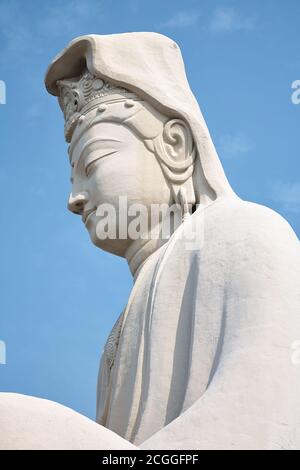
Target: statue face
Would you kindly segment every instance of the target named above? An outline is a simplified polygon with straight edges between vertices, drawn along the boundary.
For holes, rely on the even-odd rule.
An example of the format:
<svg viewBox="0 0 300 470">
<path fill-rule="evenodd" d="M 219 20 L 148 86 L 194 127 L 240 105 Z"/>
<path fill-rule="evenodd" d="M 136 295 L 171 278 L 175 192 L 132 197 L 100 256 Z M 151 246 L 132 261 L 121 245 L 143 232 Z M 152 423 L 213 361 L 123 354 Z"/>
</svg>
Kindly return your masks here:
<svg viewBox="0 0 300 470">
<path fill-rule="evenodd" d="M 101 218 L 96 212 L 98 208 L 104 204 L 109 204 L 115 209 L 116 219 L 109 222 L 116 225 L 118 231 L 120 216 L 127 217 L 123 212 L 128 210 L 123 204 L 119 205 L 120 197 L 126 197 L 128 208 L 133 204 L 143 204 L 150 214 L 150 204 L 172 204 L 171 189 L 166 181 L 159 163 L 153 152 L 147 149 L 142 139 L 125 125 L 112 122 L 99 122 L 87 129 L 76 143 L 71 145 L 70 159 L 72 170 L 71 180 L 72 184 L 72 191 L 69 199 L 68 208 L 73 212 L 80 215 L 95 245 L 107 251 L 123 256 L 131 242 L 130 238 L 121 239 L 118 235 L 114 238 L 99 239 L 99 222 Z"/>
</svg>

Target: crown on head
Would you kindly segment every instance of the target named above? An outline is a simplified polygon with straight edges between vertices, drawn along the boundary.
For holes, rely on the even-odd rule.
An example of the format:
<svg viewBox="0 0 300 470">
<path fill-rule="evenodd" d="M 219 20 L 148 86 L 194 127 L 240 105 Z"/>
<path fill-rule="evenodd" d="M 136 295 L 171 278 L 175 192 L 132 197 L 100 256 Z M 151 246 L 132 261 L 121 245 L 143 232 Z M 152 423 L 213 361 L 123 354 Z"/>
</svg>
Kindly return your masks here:
<svg viewBox="0 0 300 470">
<path fill-rule="evenodd" d="M 81 76 L 57 81 L 57 85 L 60 91 L 59 102 L 61 108 L 64 114 L 65 122 L 65 138 L 69 143 L 73 133 L 79 121 L 80 117 L 104 102 L 110 102 L 131 99 L 139 99 L 135 94 L 121 87 L 116 86 L 100 78 L 93 75 L 86 70 Z"/>
</svg>

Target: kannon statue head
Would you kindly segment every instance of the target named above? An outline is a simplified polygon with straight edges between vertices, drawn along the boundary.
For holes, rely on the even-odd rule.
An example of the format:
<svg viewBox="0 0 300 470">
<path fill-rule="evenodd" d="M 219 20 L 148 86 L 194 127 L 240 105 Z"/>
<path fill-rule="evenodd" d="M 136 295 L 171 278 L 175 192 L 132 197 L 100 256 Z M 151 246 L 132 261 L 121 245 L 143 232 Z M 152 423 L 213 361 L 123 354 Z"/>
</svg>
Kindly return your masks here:
<svg viewBox="0 0 300 470">
<path fill-rule="evenodd" d="M 188 85 L 179 48 L 171 39 L 155 33 L 131 33 L 107 36 L 86 36 L 75 39 L 54 61 L 49 68 L 46 78 L 46 89 L 57 96 L 65 119 L 65 137 L 69 145 L 68 151 L 71 167 L 72 189 L 67 207 L 74 213 L 80 215 L 95 245 L 121 256 L 125 256 L 132 242 L 129 233 L 121 234 L 119 225 L 113 237 L 99 235 L 99 206 L 108 205 L 115 208 L 117 226 L 124 215 L 120 212 L 127 210 L 130 218 L 130 206 L 140 205 L 147 209 L 150 217 L 152 205 L 176 206 L 182 215 L 194 212 L 197 207 L 207 205 L 217 198 L 232 192 L 223 172 L 200 111 Z M 120 206 L 120 197 L 128 202 L 125 208 Z M 149 232 L 156 228 L 150 223 Z"/>
</svg>

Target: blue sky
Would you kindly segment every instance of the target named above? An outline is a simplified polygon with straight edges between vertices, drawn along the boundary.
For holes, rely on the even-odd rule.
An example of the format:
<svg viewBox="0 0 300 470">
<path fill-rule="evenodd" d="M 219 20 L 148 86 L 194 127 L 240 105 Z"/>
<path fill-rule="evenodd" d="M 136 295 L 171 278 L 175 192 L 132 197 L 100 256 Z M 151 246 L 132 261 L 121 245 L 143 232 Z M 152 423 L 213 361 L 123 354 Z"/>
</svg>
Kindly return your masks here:
<svg viewBox="0 0 300 470">
<path fill-rule="evenodd" d="M 124 307 L 131 288 L 131 278 L 125 261 L 96 249 L 92 245 L 80 219 L 66 210 L 70 174 L 63 135 L 63 120 L 55 99 L 46 94 L 43 83 L 44 74 L 50 60 L 75 36 L 92 33 L 104 34 L 132 31 L 157 31 L 173 37 L 181 46 L 190 83 L 204 114 L 229 180 L 237 193 L 243 198 L 272 207 L 286 217 L 296 232 L 300 233 L 299 125 L 300 121 L 300 106 L 291 103 L 292 83 L 300 78 L 300 2 L 296 0 L 254 0 L 248 1 L 172 0 L 99 0 L 0 0 L 0 80 L 5 81 L 7 90 L 6 105 L 0 105 L 1 137 L 0 141 L 1 239 L 1 298 L 0 339 L 6 343 L 7 365 L 0 365 L 0 391 L 10 391 L 48 398 L 69 406 L 93 418 L 95 413 L 95 392 L 99 361 L 104 342 L 116 318 Z"/>
</svg>

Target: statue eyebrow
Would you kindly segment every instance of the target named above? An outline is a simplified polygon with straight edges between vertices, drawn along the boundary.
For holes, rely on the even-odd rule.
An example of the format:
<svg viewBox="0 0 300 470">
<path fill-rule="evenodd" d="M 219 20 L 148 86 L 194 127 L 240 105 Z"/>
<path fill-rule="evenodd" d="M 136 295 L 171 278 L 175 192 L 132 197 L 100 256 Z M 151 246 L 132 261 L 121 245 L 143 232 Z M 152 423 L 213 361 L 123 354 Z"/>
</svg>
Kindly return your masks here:
<svg viewBox="0 0 300 470">
<path fill-rule="evenodd" d="M 83 155 L 87 147 L 94 143 L 94 142 L 107 143 L 109 143 L 108 144 L 112 142 L 121 143 L 122 141 L 112 138 L 105 138 L 95 137 L 86 142 L 82 149 L 79 157 L 77 161 L 77 166 L 79 163 L 79 162 Z M 71 167 L 74 167 L 74 162 L 72 159 L 73 149 L 70 149 L 69 155 L 69 159 Z"/>
</svg>

